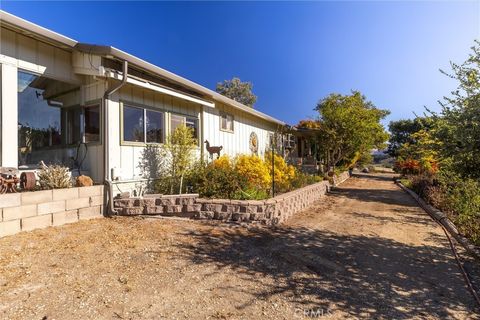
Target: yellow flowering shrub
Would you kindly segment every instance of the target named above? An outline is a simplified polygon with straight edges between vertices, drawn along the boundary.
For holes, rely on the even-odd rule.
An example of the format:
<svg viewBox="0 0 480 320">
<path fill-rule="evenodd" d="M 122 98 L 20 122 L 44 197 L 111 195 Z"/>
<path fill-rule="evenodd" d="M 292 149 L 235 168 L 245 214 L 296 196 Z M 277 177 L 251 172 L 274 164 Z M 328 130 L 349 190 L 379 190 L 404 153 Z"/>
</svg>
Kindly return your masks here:
<svg viewBox="0 0 480 320">
<path fill-rule="evenodd" d="M 257 155 L 240 155 L 236 158 L 235 165 L 235 171 L 241 176 L 245 178 L 250 188 L 268 189 L 270 185 L 271 179 L 269 169 L 265 162 Z"/>
<path fill-rule="evenodd" d="M 285 161 L 284 158 L 276 154 L 274 156 L 274 176 L 276 188 L 280 191 L 284 192 L 290 190 L 292 187 L 292 182 L 295 178 L 296 174 L 296 169 L 292 165 L 288 165 Z M 265 161 L 270 173 L 271 173 L 272 153 L 268 151 L 265 156 Z"/>
<path fill-rule="evenodd" d="M 222 155 L 222 156 L 214 160 L 212 164 L 215 168 L 228 169 L 232 168 L 233 165 L 231 160 L 229 156 L 227 155 Z"/>
</svg>

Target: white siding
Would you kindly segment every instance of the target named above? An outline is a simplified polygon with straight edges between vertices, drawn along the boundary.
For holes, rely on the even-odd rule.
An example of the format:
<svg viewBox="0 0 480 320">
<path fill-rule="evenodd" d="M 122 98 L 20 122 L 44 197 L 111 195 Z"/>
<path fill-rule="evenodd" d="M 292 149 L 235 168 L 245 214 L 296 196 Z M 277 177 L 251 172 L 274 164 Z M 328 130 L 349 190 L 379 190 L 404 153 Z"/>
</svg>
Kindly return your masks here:
<svg viewBox="0 0 480 320">
<path fill-rule="evenodd" d="M 201 129 L 200 118 L 201 106 L 194 103 L 131 85 L 127 85 L 119 90 L 119 92 L 113 94 L 108 102 L 109 106 L 109 149 L 110 156 L 109 167 L 112 168 L 120 169 L 122 179 L 130 179 L 139 178 L 141 174 L 139 164 L 141 160 L 141 156 L 144 146 L 136 146 L 126 143 L 121 142 L 122 129 L 121 116 L 121 107 L 123 103 L 160 111 L 164 111 L 165 131 L 167 135 L 169 131 L 169 120 L 172 113 L 190 116 L 198 118 Z"/>
<path fill-rule="evenodd" d="M 2 112 L 3 116 L 1 125 L 2 131 L 1 141 L 2 149 L 2 161 L 0 165 L 16 167 L 18 163 L 17 134 L 17 69 L 22 69 L 56 79 L 68 82 L 81 84 L 81 78 L 74 73 L 72 62 L 72 53 L 68 51 L 14 32 L 1 27 L 0 60 L 2 68 Z M 63 97 L 65 104 L 83 104 L 87 102 L 101 99 L 105 90 L 105 81 L 96 81 L 91 77 L 86 77 L 86 85 L 82 86 L 80 96 L 76 93 L 71 93 Z M 88 145 L 88 152 L 82 167 L 95 181 L 99 182 L 103 181 L 103 146 L 99 144 Z M 50 151 L 51 159 L 65 154 L 75 156 L 75 147 L 69 147 Z"/>
<path fill-rule="evenodd" d="M 72 64 L 72 53 L 63 49 L 55 47 L 51 45 L 17 33 L 2 27 L 0 31 L 1 36 L 0 51 L 0 63 L 10 64 L 19 68 L 29 71 L 41 74 L 60 80 L 77 83 L 80 81 L 80 78 L 74 74 Z"/>
<path fill-rule="evenodd" d="M 227 154 L 233 156 L 240 154 L 251 154 L 249 141 L 251 133 L 255 132 L 258 138 L 258 155 L 263 156 L 268 143 L 268 137 L 269 133 L 273 133 L 276 129 L 276 125 L 255 117 L 246 113 L 221 104 L 217 104 L 215 109 L 205 107 L 203 112 L 204 124 L 204 140 L 208 140 L 211 146 L 223 146 L 222 154 Z M 220 130 L 220 111 L 231 113 L 234 117 L 234 132 L 229 132 Z"/>
<path fill-rule="evenodd" d="M 17 101 L 17 68 L 10 65 L 0 64 L 1 70 L 1 93 L 0 97 L 1 103 L 0 117 L 1 147 L 0 153 L 1 159 L 0 166 L 11 167 L 17 167 L 18 163 L 18 143 L 17 126 L 18 122 Z"/>
<path fill-rule="evenodd" d="M 215 108 L 203 107 L 198 104 L 131 85 L 127 85 L 111 96 L 102 106 L 108 105 L 108 135 L 102 137 L 102 143 L 108 139 L 109 151 L 108 167 L 120 169 L 122 179 L 138 178 L 140 174 L 139 164 L 143 147 L 121 143 L 122 126 L 121 121 L 121 102 L 130 103 L 165 112 L 165 133 L 169 132 L 169 121 L 171 114 L 175 113 L 198 118 L 200 146 L 197 153 L 205 150 L 204 140 L 208 140 L 212 146 L 223 146 L 222 154 L 236 155 L 242 153 L 250 154 L 249 139 L 251 133 L 255 132 L 258 137 L 258 154 L 262 157 L 268 142 L 268 134 L 275 131 L 277 125 L 217 102 Z M 1 130 L 2 145 L 1 152 L 3 166 L 17 166 L 17 113 L 17 68 L 23 69 L 56 79 L 81 85 L 80 96 L 72 94 L 70 100 L 78 102 L 82 105 L 101 100 L 108 86 L 118 85 L 118 81 L 109 83 L 104 80 L 95 79 L 92 75 L 97 73 L 102 59 L 98 56 L 71 52 L 6 29 L 1 27 L 0 60 L 2 71 L 2 112 L 3 116 Z M 87 155 L 83 167 L 95 181 L 103 181 L 103 144 L 89 145 Z M 225 111 L 234 115 L 234 132 L 220 131 L 219 111 Z M 91 75 L 76 75 L 75 71 Z M 72 153 L 74 149 L 68 148 L 65 152 Z M 102 116 L 106 115 L 103 107 Z"/>
</svg>

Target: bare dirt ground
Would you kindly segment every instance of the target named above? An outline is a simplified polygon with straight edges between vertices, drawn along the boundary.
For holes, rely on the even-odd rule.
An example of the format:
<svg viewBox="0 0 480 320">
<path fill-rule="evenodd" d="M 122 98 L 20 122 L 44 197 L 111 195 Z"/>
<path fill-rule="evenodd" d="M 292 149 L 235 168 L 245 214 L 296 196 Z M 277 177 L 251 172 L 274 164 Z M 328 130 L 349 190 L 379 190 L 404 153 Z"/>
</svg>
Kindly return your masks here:
<svg viewBox="0 0 480 320">
<path fill-rule="evenodd" d="M 275 228 L 247 227 L 162 219 L 118 218 L 83 221 L 75 224 L 26 233 L 0 239 L 0 318 L 11 319 L 298 319 L 312 317 L 330 319 L 477 319 L 474 303 L 466 288 L 442 230 L 404 193 L 385 175 L 363 175 L 349 180 L 305 212 L 297 214 L 286 224 Z M 473 275 L 478 275 L 478 266 L 470 260 L 465 265 Z"/>
</svg>

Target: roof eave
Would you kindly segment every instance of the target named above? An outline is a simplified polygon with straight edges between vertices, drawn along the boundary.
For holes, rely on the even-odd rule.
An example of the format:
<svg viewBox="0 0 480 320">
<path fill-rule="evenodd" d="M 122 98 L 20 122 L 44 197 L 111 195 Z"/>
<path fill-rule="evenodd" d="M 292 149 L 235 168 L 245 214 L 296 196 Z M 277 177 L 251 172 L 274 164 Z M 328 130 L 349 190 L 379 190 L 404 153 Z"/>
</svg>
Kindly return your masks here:
<svg viewBox="0 0 480 320">
<path fill-rule="evenodd" d="M 78 42 L 72 39 L 50 30 L 28 21 L 4 11 L 0 9 L 0 21 L 2 25 L 9 26 L 9 25 L 17 28 L 31 33 L 35 36 L 39 36 L 63 45 L 69 48 L 73 48 Z"/>
<path fill-rule="evenodd" d="M 9 26 L 25 31 L 24 34 L 43 38 L 62 45 L 63 47 L 93 54 L 112 56 L 122 60 L 126 60 L 130 63 L 155 74 L 157 74 L 170 80 L 197 91 L 209 97 L 214 100 L 221 102 L 252 115 L 273 123 L 284 126 L 286 123 L 222 95 L 216 92 L 187 79 L 161 68 L 112 46 L 96 45 L 82 43 L 45 28 L 4 11 L 0 10 L 0 21 L 2 25 Z"/>
<path fill-rule="evenodd" d="M 204 87 L 192 81 L 177 75 L 137 57 L 111 46 L 94 45 L 83 43 L 78 43 L 75 47 L 76 50 L 92 54 L 111 56 L 121 60 L 125 60 L 134 65 L 152 73 L 158 75 L 201 93 L 209 97 L 214 100 L 224 103 L 235 108 L 263 119 L 267 121 L 272 122 L 278 125 L 286 125 L 286 123 L 252 108 L 244 105 L 234 100 L 224 96 L 214 91 Z"/>
</svg>

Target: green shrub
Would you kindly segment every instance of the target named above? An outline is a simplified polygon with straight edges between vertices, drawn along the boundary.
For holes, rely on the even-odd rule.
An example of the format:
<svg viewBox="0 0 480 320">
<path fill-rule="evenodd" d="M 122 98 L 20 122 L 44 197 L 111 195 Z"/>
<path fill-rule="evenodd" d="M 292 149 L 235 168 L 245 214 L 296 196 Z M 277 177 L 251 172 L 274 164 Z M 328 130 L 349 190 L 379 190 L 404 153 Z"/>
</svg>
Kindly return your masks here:
<svg viewBox="0 0 480 320">
<path fill-rule="evenodd" d="M 238 189 L 235 193 L 233 197 L 233 199 L 242 200 L 263 200 L 268 198 L 270 194 L 266 190 L 253 188 L 249 187 L 244 188 L 246 189 Z"/>
<path fill-rule="evenodd" d="M 480 183 L 472 179 L 463 179 L 456 175 L 448 172 L 441 172 L 436 175 L 421 175 L 409 177 L 410 185 L 409 187 L 432 205 L 447 214 L 457 227 L 460 232 L 469 238 L 478 245 L 480 245 Z"/>
<path fill-rule="evenodd" d="M 291 190 L 297 189 L 314 183 L 323 181 L 325 179 L 324 178 L 320 176 L 307 174 L 300 171 L 297 171 L 297 172 L 291 183 Z"/>
<path fill-rule="evenodd" d="M 442 173 L 444 174 L 439 175 L 439 181 L 441 185 L 441 189 L 443 194 L 441 204 L 446 212 L 451 216 L 453 221 L 462 233 L 472 239 L 475 243 L 480 245 L 480 184 L 478 181 L 471 179 L 462 179 L 455 175 Z"/>
<path fill-rule="evenodd" d="M 208 164 L 203 161 L 200 161 L 196 163 L 186 178 L 187 185 L 190 186 L 191 191 L 199 193 L 200 197 L 213 198 L 219 198 L 230 199 L 235 198 L 239 190 L 246 187 L 247 183 L 245 178 L 239 174 L 230 163 L 227 163 L 219 159 Z"/>
</svg>

